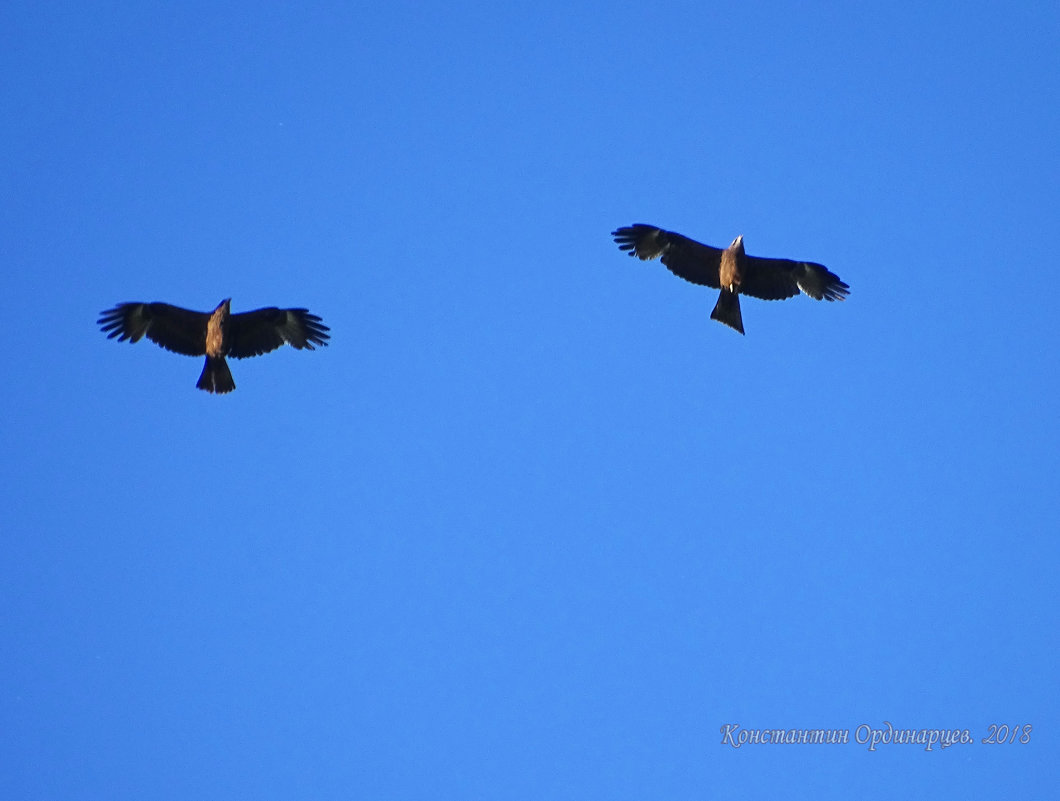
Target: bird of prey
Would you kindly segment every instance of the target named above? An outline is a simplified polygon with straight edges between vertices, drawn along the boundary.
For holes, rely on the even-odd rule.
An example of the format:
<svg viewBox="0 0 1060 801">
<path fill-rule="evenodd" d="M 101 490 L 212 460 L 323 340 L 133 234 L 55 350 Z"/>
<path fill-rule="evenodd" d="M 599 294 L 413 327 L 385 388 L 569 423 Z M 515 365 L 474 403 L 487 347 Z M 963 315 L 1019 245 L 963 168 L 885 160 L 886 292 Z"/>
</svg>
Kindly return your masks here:
<svg viewBox="0 0 1060 801">
<path fill-rule="evenodd" d="M 226 360 L 229 356 L 240 359 L 268 353 L 287 343 L 297 349 L 314 349 L 314 345 L 327 345 L 329 327 L 322 324 L 322 319 L 303 308 L 283 309 L 269 307 L 236 314 L 230 314 L 231 299 L 225 299 L 210 313 L 194 311 L 163 303 L 123 303 L 102 313 L 97 323 L 110 339 L 138 341 L 144 336 L 167 350 L 184 355 L 207 357 L 197 384 L 197 388 L 213 393 L 228 393 L 236 388 Z"/>
<path fill-rule="evenodd" d="M 766 300 L 780 300 L 792 297 L 802 292 L 817 300 L 844 300 L 849 293 L 849 286 L 821 264 L 783 259 L 746 256 L 742 236 L 737 237 L 727 249 L 720 249 L 706 245 L 677 233 L 640 223 L 611 232 L 620 249 L 643 260 L 650 260 L 658 257 L 671 272 L 687 281 L 721 290 L 718 300 L 711 314 L 712 318 L 744 334 L 739 298 L 742 294 Z"/>
</svg>

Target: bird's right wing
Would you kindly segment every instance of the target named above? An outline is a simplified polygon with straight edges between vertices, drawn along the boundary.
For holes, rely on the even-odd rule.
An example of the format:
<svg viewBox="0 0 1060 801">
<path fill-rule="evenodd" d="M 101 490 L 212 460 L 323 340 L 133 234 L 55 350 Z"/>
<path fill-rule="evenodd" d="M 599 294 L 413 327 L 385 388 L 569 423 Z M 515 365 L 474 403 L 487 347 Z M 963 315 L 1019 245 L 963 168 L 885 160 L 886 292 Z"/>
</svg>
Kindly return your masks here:
<svg viewBox="0 0 1060 801">
<path fill-rule="evenodd" d="M 230 355 L 240 359 L 259 355 L 273 351 L 286 343 L 297 349 L 313 350 L 315 345 L 327 345 L 329 327 L 323 324 L 321 318 L 304 308 L 283 309 L 268 307 L 230 316 L 230 334 L 231 340 Z"/>
<path fill-rule="evenodd" d="M 801 292 L 817 300 L 842 301 L 849 293 L 849 286 L 824 266 L 816 263 L 774 258 L 748 257 L 740 290 L 742 294 L 766 300 L 784 299 L 795 296 Z"/>
<path fill-rule="evenodd" d="M 135 343 L 144 336 L 167 350 L 181 354 L 195 356 L 204 354 L 206 330 L 210 314 L 190 310 L 164 303 L 145 303 L 133 302 L 120 304 L 112 309 L 102 313 L 97 323 L 110 339 L 116 338 L 120 341 L 129 340 Z"/>
<path fill-rule="evenodd" d="M 684 280 L 716 289 L 720 288 L 719 271 L 723 250 L 706 245 L 679 234 L 644 224 L 636 224 L 611 232 L 620 249 L 643 260 L 648 260 L 660 257 L 663 264 L 673 273 Z"/>
</svg>

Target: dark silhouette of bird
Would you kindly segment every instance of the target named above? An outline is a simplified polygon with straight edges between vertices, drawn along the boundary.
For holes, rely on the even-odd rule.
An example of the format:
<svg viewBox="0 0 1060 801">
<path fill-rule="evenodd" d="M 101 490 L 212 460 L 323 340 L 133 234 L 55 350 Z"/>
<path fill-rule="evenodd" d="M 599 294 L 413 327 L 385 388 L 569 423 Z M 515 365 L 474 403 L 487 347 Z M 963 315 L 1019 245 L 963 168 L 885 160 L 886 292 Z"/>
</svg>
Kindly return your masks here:
<svg viewBox="0 0 1060 801">
<path fill-rule="evenodd" d="M 197 384 L 197 388 L 213 393 L 228 393 L 236 388 L 225 357 L 245 358 L 268 353 L 287 343 L 297 349 L 313 350 L 315 345 L 325 346 L 330 336 L 320 317 L 303 308 L 284 309 L 269 307 L 236 314 L 230 314 L 231 299 L 225 299 L 210 313 L 194 311 L 163 303 L 123 303 L 102 313 L 97 323 L 110 339 L 138 341 L 144 336 L 167 350 L 184 355 L 207 357 Z"/>
<path fill-rule="evenodd" d="M 743 294 L 765 300 L 782 300 L 803 293 L 817 300 L 844 300 L 849 293 L 849 286 L 821 264 L 783 259 L 748 256 L 745 252 L 742 235 L 737 237 L 727 249 L 721 249 L 709 246 L 676 233 L 645 224 L 636 224 L 611 232 L 620 249 L 643 260 L 658 258 L 674 274 L 690 282 L 722 290 L 711 314 L 712 318 L 744 334 L 739 298 Z"/>
</svg>

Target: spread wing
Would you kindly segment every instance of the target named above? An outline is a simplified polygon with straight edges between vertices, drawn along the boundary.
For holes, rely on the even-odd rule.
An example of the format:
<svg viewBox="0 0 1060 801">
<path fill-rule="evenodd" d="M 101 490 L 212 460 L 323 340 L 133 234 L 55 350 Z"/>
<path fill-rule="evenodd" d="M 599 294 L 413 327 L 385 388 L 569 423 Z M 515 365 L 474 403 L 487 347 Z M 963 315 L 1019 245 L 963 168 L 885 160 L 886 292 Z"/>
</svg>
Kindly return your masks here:
<svg viewBox="0 0 1060 801">
<path fill-rule="evenodd" d="M 720 289 L 719 271 L 723 250 L 708 246 L 679 234 L 644 224 L 636 224 L 611 232 L 620 249 L 643 260 L 648 260 L 660 257 L 663 264 L 674 274 L 690 282 Z"/>
<path fill-rule="evenodd" d="M 297 349 L 315 349 L 313 345 L 327 345 L 329 327 L 324 326 L 320 317 L 303 308 L 287 309 L 268 307 L 230 316 L 229 335 L 231 344 L 229 355 L 238 358 L 246 358 L 270 352 L 287 343 Z"/>
<path fill-rule="evenodd" d="M 754 257 L 747 256 L 739 293 L 766 300 L 776 300 L 790 298 L 801 292 L 817 300 L 843 300 L 849 293 L 849 286 L 821 264 L 782 259 Z"/>
<path fill-rule="evenodd" d="M 102 313 L 97 323 L 110 339 L 116 338 L 120 341 L 129 340 L 134 343 L 144 336 L 167 350 L 181 354 L 193 356 L 205 354 L 207 322 L 211 315 L 163 303 L 146 303 L 132 302 L 122 304 Z"/>
</svg>

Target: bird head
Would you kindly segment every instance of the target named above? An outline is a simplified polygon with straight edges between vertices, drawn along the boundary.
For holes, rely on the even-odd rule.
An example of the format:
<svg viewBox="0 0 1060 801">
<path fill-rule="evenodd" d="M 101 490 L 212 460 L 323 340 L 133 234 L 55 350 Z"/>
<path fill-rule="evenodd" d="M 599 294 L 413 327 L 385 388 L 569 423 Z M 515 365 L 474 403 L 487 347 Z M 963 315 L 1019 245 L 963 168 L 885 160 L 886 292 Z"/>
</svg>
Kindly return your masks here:
<svg viewBox="0 0 1060 801">
<path fill-rule="evenodd" d="M 740 254 L 744 254 L 743 236 L 739 235 L 734 239 L 729 248 L 729 249 L 734 251 Z"/>
</svg>

